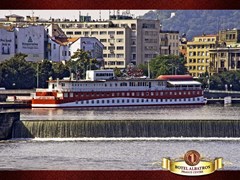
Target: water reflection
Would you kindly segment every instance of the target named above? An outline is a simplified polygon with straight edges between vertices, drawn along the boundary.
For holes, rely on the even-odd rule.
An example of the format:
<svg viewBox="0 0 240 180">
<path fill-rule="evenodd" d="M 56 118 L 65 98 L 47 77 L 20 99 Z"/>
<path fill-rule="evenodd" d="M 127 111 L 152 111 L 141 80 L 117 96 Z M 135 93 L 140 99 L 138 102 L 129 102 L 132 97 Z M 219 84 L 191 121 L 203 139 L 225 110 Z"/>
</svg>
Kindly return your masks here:
<svg viewBox="0 0 240 180">
<path fill-rule="evenodd" d="M 198 120 L 203 119 L 224 119 L 239 120 L 240 114 L 240 106 L 238 105 L 227 106 L 221 105 L 208 105 L 204 106 L 185 106 L 163 107 L 151 107 L 153 106 L 145 107 L 127 107 L 103 108 L 94 108 L 82 109 L 78 108 L 60 109 L 46 109 L 42 108 L 28 109 L 19 109 L 14 111 L 21 111 L 21 120 L 116 120 L 135 120 L 139 119 L 141 120 L 148 119 L 152 120 L 165 119 L 194 119 Z"/>
</svg>

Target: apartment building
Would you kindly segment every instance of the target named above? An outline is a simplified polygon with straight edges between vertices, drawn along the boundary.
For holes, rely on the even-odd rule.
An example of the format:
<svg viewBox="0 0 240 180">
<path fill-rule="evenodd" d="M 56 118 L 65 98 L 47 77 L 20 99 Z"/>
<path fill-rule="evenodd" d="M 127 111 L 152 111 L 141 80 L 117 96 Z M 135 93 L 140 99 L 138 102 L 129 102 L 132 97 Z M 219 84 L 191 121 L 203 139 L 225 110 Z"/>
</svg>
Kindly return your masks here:
<svg viewBox="0 0 240 180">
<path fill-rule="evenodd" d="M 12 30 L 6 30 L 7 27 L 3 28 L 0 28 L 0 47 L 1 51 L 0 60 L 1 61 L 8 59 L 12 57 L 17 53 L 20 53 L 27 54 L 26 60 L 31 61 L 38 61 L 47 58 L 46 50 L 47 42 L 47 35 L 44 26 L 27 26 L 23 27 L 16 27 L 14 28 L 8 27 Z"/>
<path fill-rule="evenodd" d="M 110 16 L 110 20 L 106 21 L 94 21 L 78 22 L 68 21 L 66 22 L 62 21 L 56 22 L 65 33 L 69 37 L 97 37 L 104 46 L 103 54 L 105 63 L 105 68 L 124 68 L 130 63 L 137 64 L 145 63 L 147 62 L 158 54 L 159 54 L 159 38 L 160 24 L 159 20 L 154 20 L 134 19 L 128 16 L 120 16 Z"/>
<path fill-rule="evenodd" d="M 225 29 L 227 30 L 223 30 L 219 31 L 219 43 L 221 44 L 225 43 L 224 44 L 228 46 L 232 46 L 232 48 L 235 44 L 240 43 L 240 30 L 238 29 Z"/>
<path fill-rule="evenodd" d="M 216 35 L 203 35 L 201 36 L 197 36 L 193 38 L 193 41 L 189 42 L 187 42 L 187 52 L 186 57 L 187 61 L 186 65 L 188 69 L 190 75 L 194 77 L 200 77 L 203 73 L 208 72 L 209 72 L 210 57 L 209 50 L 216 48 L 218 43 L 218 36 Z"/>
<path fill-rule="evenodd" d="M 160 52 L 160 43 L 159 39 L 160 25 L 160 20 L 133 19 L 130 15 L 111 15 L 109 20 L 103 21 L 92 21 L 89 17 L 85 18 L 81 16 L 79 17 L 80 21 L 74 20 L 76 21 L 65 20 L 61 21 L 60 19 L 52 19 L 52 21 L 41 21 L 36 17 L 28 18 L 28 21 L 22 21 L 17 23 L 25 27 L 29 23 L 48 26 L 53 23 L 57 24 L 62 30 L 68 38 L 90 37 L 94 37 L 98 39 L 104 46 L 103 55 L 104 56 L 105 68 L 126 68 L 129 63 L 139 65 L 137 64 L 147 63 L 151 59 L 157 56 Z M 4 21 L 0 22 L 0 24 L 7 25 L 13 25 L 17 22 L 9 21 L 9 19 Z M 48 32 L 51 37 L 51 33 L 58 33 L 51 31 L 53 32 Z"/>
<path fill-rule="evenodd" d="M 163 55 L 174 55 L 178 56 L 179 54 L 179 31 L 166 31 L 160 30 L 159 36 L 160 42 L 160 54 Z"/>
<path fill-rule="evenodd" d="M 15 35 L 13 31 L 13 29 L 5 28 L 0 28 L 0 62 L 10 58 L 14 56 L 15 54 Z"/>
<path fill-rule="evenodd" d="M 240 47 L 217 47 L 219 48 L 209 50 L 210 58 L 210 74 L 219 73 L 225 71 L 227 71 L 240 70 Z"/>
</svg>

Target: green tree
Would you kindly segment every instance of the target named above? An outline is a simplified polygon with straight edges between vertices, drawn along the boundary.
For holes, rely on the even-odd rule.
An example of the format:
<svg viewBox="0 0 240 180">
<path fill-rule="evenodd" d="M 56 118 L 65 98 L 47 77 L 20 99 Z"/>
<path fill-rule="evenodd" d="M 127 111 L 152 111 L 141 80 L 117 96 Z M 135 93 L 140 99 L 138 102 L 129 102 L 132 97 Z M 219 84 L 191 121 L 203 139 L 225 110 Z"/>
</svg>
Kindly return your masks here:
<svg viewBox="0 0 240 180">
<path fill-rule="evenodd" d="M 79 77 L 77 78 L 85 78 L 87 69 L 88 70 L 94 70 L 99 68 L 100 64 L 96 59 L 92 58 L 91 59 L 90 52 L 85 51 L 81 49 L 78 49 L 67 63 L 68 68 L 69 66 L 70 72 L 76 74 L 74 75 Z"/>
<path fill-rule="evenodd" d="M 150 67 L 150 70 L 153 77 L 157 77 L 160 75 L 171 75 L 182 74 L 186 74 L 187 70 L 185 66 L 185 61 L 183 57 L 176 56 L 172 55 L 166 56 L 162 56 L 160 55 L 155 58 L 151 59 L 149 63 Z"/>
<path fill-rule="evenodd" d="M 8 60 L 6 60 L 0 64 L 1 78 L 0 86 L 2 86 L 8 89 L 30 89 L 34 87 L 35 81 L 35 71 L 32 65 L 32 63 L 26 61 L 25 59 L 27 56 L 28 55 L 20 54 L 16 54 L 16 55 Z"/>
<path fill-rule="evenodd" d="M 70 71 L 67 65 L 62 63 L 63 62 L 56 62 L 58 63 L 54 63 L 52 64 L 53 72 L 53 79 L 58 79 L 56 78 L 63 79 L 65 77 L 69 77 L 70 75 Z"/>
<path fill-rule="evenodd" d="M 41 88 L 46 88 L 48 84 L 47 81 L 48 79 L 54 75 L 53 70 L 52 63 L 48 60 L 44 59 L 46 60 L 43 60 L 43 61 L 39 63 L 39 62 L 35 64 L 36 72 L 37 72 L 36 74 L 37 86 Z"/>
</svg>

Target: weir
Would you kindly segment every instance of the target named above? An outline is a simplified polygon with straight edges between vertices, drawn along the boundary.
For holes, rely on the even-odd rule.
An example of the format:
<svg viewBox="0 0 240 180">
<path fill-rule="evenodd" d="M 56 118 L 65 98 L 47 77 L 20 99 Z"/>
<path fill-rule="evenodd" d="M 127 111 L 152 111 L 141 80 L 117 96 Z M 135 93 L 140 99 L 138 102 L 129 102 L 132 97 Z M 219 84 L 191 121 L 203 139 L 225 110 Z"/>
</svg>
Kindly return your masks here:
<svg viewBox="0 0 240 180">
<path fill-rule="evenodd" d="M 42 138 L 70 138 L 93 137 L 240 137 L 240 120 L 79 120 L 75 121 L 71 120 L 27 120 L 25 121 L 16 121 L 14 124 L 12 135 L 13 138 L 35 138 L 33 137 Z"/>
</svg>

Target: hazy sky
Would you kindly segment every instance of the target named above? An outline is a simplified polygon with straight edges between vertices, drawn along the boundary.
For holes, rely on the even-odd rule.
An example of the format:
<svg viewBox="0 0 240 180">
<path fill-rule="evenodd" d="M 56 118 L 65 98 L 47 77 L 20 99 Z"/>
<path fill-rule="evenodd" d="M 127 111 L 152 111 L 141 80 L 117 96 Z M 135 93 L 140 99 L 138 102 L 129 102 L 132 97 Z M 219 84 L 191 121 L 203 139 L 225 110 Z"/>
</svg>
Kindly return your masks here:
<svg viewBox="0 0 240 180">
<path fill-rule="evenodd" d="M 41 18 L 45 19 L 49 19 L 50 17 L 54 18 L 58 18 L 63 19 L 65 18 L 73 20 L 76 19 L 78 20 L 79 14 L 80 12 L 82 16 L 83 15 L 88 15 L 92 16 L 92 19 L 99 19 L 100 15 L 100 11 L 101 13 L 101 19 L 108 19 L 109 15 L 109 10 L 77 10 L 73 9 L 75 10 L 0 10 L 0 18 L 4 18 L 6 15 L 15 14 L 22 16 L 32 16 L 33 12 L 34 14 L 34 16 L 38 16 Z M 130 14 L 134 14 L 134 17 L 136 17 L 144 14 L 150 10 L 130 10 Z M 111 14 L 113 14 L 114 12 L 115 11 L 115 14 L 117 14 L 117 10 L 113 10 L 111 10 Z M 125 10 L 120 10 L 120 14 L 121 14 L 127 11 Z"/>
</svg>

